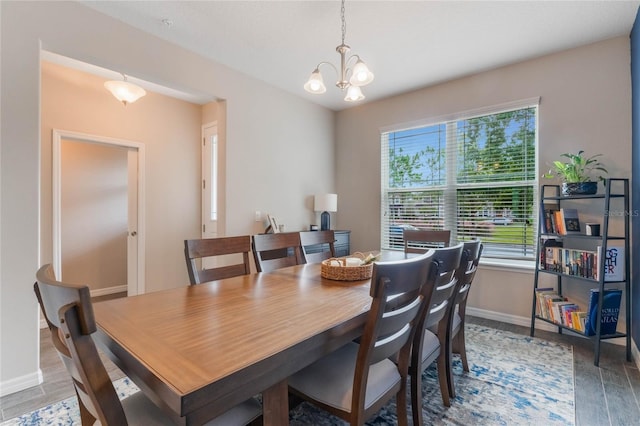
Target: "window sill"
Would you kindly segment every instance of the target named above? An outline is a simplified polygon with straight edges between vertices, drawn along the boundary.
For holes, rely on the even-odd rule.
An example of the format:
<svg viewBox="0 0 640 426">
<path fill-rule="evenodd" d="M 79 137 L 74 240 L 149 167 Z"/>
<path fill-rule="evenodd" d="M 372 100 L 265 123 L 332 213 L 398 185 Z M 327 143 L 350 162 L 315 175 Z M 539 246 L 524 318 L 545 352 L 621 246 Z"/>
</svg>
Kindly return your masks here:
<svg viewBox="0 0 640 426">
<path fill-rule="evenodd" d="M 535 269 L 535 262 L 531 260 L 516 260 L 510 259 L 488 258 L 480 258 L 480 267 L 484 269 L 502 270 L 503 271 L 507 270 L 511 271 L 520 272 L 533 272 Z"/>
</svg>

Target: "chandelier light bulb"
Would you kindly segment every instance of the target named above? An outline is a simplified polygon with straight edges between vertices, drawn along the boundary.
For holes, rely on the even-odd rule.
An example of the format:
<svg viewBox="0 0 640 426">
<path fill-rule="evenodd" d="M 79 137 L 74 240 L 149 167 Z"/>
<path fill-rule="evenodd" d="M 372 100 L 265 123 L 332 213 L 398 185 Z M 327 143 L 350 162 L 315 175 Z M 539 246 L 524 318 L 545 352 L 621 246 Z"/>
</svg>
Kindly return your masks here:
<svg viewBox="0 0 640 426">
<path fill-rule="evenodd" d="M 324 84 L 322 76 L 317 67 L 313 72 L 304 86 L 305 90 L 308 92 L 316 94 L 321 94 L 326 92 L 326 87 Z"/>
<path fill-rule="evenodd" d="M 354 67 L 353 66 L 352 76 L 350 80 L 350 84 L 356 86 L 363 86 L 368 84 L 372 82 L 374 78 L 374 74 L 369 70 L 367 66 L 362 60 L 358 59 L 358 60 Z"/>
<path fill-rule="evenodd" d="M 349 102 L 353 102 L 363 100 L 365 97 L 362 92 L 359 86 L 354 86 L 352 85 L 348 87 L 346 96 L 345 96 L 344 100 Z"/>
</svg>

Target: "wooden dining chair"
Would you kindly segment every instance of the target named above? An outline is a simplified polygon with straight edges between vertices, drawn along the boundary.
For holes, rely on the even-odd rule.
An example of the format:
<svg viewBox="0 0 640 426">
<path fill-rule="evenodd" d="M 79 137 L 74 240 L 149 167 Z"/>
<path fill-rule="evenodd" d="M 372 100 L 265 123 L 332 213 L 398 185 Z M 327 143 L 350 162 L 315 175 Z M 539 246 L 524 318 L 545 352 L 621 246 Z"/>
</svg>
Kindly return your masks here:
<svg viewBox="0 0 640 426">
<path fill-rule="evenodd" d="M 335 241 L 335 235 L 333 230 L 327 230 L 323 231 L 304 231 L 300 232 L 300 236 L 301 244 L 306 263 L 319 263 L 330 258 L 335 257 L 335 249 L 334 245 Z"/>
<path fill-rule="evenodd" d="M 453 307 L 451 310 L 451 326 L 449 329 L 450 337 L 447 338 L 447 342 L 450 347 L 449 351 L 453 354 L 459 354 L 464 372 L 469 372 L 465 343 L 465 322 L 467 298 L 482 254 L 483 246 L 480 240 L 472 240 L 464 243 L 460 266 L 457 272 L 458 278 L 458 290 Z M 448 377 L 453 378 L 452 369 L 451 358 L 447 357 L 448 362 L 446 366 Z M 455 397 L 455 387 L 452 379 L 449 384 L 449 394 L 451 398 Z"/>
<path fill-rule="evenodd" d="M 299 232 L 290 232 L 288 233 L 260 234 L 252 235 L 252 250 L 256 266 L 257 272 L 267 272 L 281 268 L 306 263 L 303 256 Z"/>
<path fill-rule="evenodd" d="M 48 263 L 37 271 L 34 289 L 39 303 L 48 325 L 54 345 L 72 379 L 78 402 L 82 425 L 93 425 L 97 420 L 103 425 L 125 425 L 129 424 L 148 425 L 175 425 L 174 421 L 146 397 L 143 392 L 138 392 L 120 401 L 97 350 L 92 336 L 97 330 L 89 288 L 85 286 L 59 282 L 55 279 L 52 266 Z M 262 411 L 260 404 L 255 399 L 250 399 L 232 408 L 209 423 L 211 425 L 245 425 L 257 419 Z"/>
<path fill-rule="evenodd" d="M 396 399 L 398 424 L 407 425 L 407 411 L 406 388 L 409 356 L 416 322 L 425 308 L 433 287 L 428 285 L 433 251 L 414 258 L 388 262 L 376 262 L 373 267 L 370 290 L 372 301 L 360 343 L 351 342 L 289 377 L 289 387 L 291 393 L 347 421 L 352 425 L 361 425 L 395 395 Z M 390 357 L 397 357 L 397 364 Z"/>
<path fill-rule="evenodd" d="M 403 229 L 404 249 L 405 253 L 423 253 L 427 250 L 433 248 L 449 247 L 451 231 L 449 230 L 416 229 Z"/>
<path fill-rule="evenodd" d="M 429 305 L 429 309 L 425 310 L 417 325 L 417 331 L 414 336 L 409 373 L 411 384 L 411 400 L 413 421 L 413 425 L 422 425 L 422 372 L 437 360 L 437 370 L 441 394 L 444 406 L 450 406 L 449 387 L 450 379 L 447 374 L 447 357 L 451 358 L 451 354 L 446 351 L 447 347 L 446 339 L 448 335 L 447 331 L 450 326 L 450 313 L 455 301 L 458 280 L 456 273 L 459 267 L 463 251 L 463 244 L 461 243 L 456 246 L 436 249 L 433 256 L 433 263 L 438 266 L 434 287 Z"/>
<path fill-rule="evenodd" d="M 190 282 L 192 285 L 236 276 L 250 274 L 250 268 L 249 253 L 251 250 L 251 240 L 249 235 L 237 236 L 206 239 L 193 239 L 184 241 L 184 251 Z M 226 256 L 220 260 L 224 262 L 238 262 L 225 257 L 242 255 L 242 262 L 207 268 L 198 265 L 198 261 L 209 257 Z"/>
</svg>

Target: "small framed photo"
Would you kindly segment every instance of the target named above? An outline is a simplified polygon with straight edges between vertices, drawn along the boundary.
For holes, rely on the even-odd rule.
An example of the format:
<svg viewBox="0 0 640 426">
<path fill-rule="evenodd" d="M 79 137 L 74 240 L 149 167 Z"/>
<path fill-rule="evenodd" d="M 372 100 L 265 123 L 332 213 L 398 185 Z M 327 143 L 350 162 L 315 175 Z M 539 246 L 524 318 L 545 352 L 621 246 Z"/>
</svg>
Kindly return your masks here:
<svg viewBox="0 0 640 426">
<path fill-rule="evenodd" d="M 273 233 L 278 233 L 280 232 L 279 229 L 276 219 L 272 216 L 271 215 L 267 215 L 269 222 L 270 225 Z"/>
</svg>

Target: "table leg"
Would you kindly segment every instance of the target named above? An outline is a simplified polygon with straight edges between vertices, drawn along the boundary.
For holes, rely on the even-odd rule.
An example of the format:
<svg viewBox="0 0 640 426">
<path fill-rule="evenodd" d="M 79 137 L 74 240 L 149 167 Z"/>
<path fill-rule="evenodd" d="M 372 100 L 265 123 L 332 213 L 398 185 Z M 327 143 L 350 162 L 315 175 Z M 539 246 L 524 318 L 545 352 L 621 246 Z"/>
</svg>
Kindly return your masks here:
<svg viewBox="0 0 640 426">
<path fill-rule="evenodd" d="M 288 387 L 287 380 L 285 379 L 262 392 L 263 406 L 263 426 L 285 426 L 289 424 L 288 401 Z"/>
</svg>

